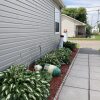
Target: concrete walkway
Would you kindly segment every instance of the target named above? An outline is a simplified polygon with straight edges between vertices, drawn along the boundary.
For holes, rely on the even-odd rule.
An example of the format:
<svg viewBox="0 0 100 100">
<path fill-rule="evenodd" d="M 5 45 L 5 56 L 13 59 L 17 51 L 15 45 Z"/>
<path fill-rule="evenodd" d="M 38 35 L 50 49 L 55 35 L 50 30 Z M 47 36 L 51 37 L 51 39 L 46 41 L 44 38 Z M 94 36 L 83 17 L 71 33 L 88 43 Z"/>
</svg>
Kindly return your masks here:
<svg viewBox="0 0 100 100">
<path fill-rule="evenodd" d="M 93 52 L 89 49 L 80 49 L 79 53 L 75 61 L 67 78 L 66 81 L 65 81 L 60 94 L 59 96 L 59 100 L 100 100 L 100 56 L 98 52 L 97 51 Z"/>
</svg>

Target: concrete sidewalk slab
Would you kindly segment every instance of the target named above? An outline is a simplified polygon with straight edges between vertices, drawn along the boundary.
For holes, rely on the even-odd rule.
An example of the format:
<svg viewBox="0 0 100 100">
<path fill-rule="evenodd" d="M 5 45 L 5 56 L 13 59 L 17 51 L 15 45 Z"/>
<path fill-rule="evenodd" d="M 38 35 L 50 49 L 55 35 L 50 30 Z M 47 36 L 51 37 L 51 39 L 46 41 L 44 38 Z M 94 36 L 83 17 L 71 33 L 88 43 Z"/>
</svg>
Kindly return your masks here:
<svg viewBox="0 0 100 100">
<path fill-rule="evenodd" d="M 64 86 L 65 85 L 68 86 L 81 88 L 86 89 L 88 89 L 88 79 L 81 78 L 69 76 L 65 82 Z M 83 83 L 84 83 L 84 84 L 83 85 Z"/>
<path fill-rule="evenodd" d="M 92 66 L 96 67 L 100 67 L 100 62 L 93 62 L 95 63 L 91 62 L 90 65 L 90 67 L 94 67 Z"/>
<path fill-rule="evenodd" d="M 100 73 L 100 67 L 91 67 L 90 70 L 92 72 L 94 72 L 97 73 L 95 72 Z"/>
<path fill-rule="evenodd" d="M 77 58 L 78 56 L 81 57 L 81 56 L 84 57 L 88 57 L 88 54 L 84 54 L 78 53 Z"/>
<path fill-rule="evenodd" d="M 93 90 L 100 91 L 100 80 L 90 80 L 90 89 Z"/>
<path fill-rule="evenodd" d="M 89 54 L 89 60 L 94 61 L 100 61 L 100 57 L 98 57 L 92 56 L 92 58 Z"/>
<path fill-rule="evenodd" d="M 92 91 L 91 89 L 90 94 L 90 100 L 100 100 L 100 92 L 96 91 Z"/>
<path fill-rule="evenodd" d="M 88 66 L 86 66 L 80 65 L 82 66 L 78 65 L 73 65 L 72 70 L 73 72 L 73 70 L 78 71 L 83 71 L 88 72 Z"/>
<path fill-rule="evenodd" d="M 89 72 L 81 71 L 71 70 L 70 74 L 68 75 L 71 76 L 83 78 L 89 78 L 88 73 Z"/>
<path fill-rule="evenodd" d="M 100 67 L 100 65 L 94 64 L 93 66 L 91 63 L 90 67 Z"/>
<path fill-rule="evenodd" d="M 74 65 L 79 65 L 88 66 L 88 62 L 82 62 L 84 61 L 80 62 L 76 61 L 75 60 Z"/>
<path fill-rule="evenodd" d="M 91 54 L 90 57 L 96 57 L 100 57 L 100 55 Z M 99 59 L 100 59 L 100 58 L 99 58 Z"/>
<path fill-rule="evenodd" d="M 98 58 L 91 58 L 89 55 L 89 61 L 92 62 L 96 62 L 100 61 L 100 59 Z"/>
<path fill-rule="evenodd" d="M 76 61 L 81 62 L 87 62 L 88 60 L 89 59 L 84 59 L 76 58 L 75 62 L 78 62 Z"/>
<path fill-rule="evenodd" d="M 88 56 L 77 56 L 78 59 L 88 59 Z"/>
<path fill-rule="evenodd" d="M 92 72 L 90 74 L 90 79 L 99 80 L 100 80 L 100 73 Z"/>
<path fill-rule="evenodd" d="M 75 88 L 64 86 L 63 86 L 59 99 L 60 100 L 88 100 L 88 90 L 83 89 Z"/>
</svg>

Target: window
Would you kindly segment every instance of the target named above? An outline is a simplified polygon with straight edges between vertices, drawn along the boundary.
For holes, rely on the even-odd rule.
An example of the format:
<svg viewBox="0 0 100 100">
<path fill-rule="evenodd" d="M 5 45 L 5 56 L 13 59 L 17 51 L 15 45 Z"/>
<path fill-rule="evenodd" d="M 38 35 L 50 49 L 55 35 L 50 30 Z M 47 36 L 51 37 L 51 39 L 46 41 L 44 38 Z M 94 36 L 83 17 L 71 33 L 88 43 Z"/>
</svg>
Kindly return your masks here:
<svg viewBox="0 0 100 100">
<path fill-rule="evenodd" d="M 55 22 L 56 26 L 55 24 L 56 28 L 56 31 L 54 32 L 59 32 L 59 22 Z"/>
<path fill-rule="evenodd" d="M 55 7 L 55 34 L 59 34 L 60 32 L 60 10 L 57 10 L 59 9 Z"/>
</svg>

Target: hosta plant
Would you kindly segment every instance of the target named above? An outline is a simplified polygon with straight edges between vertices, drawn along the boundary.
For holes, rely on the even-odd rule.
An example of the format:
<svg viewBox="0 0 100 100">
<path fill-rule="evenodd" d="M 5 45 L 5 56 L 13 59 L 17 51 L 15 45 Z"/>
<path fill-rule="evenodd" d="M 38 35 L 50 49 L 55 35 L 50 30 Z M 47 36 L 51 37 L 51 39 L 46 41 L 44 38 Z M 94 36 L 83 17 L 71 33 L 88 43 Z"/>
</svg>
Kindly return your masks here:
<svg viewBox="0 0 100 100">
<path fill-rule="evenodd" d="M 59 48 L 61 49 L 57 49 L 55 52 L 55 54 L 57 58 L 60 62 L 61 64 L 66 63 L 66 64 L 70 63 L 70 59 L 71 51 L 69 48 Z"/>
<path fill-rule="evenodd" d="M 37 61 L 36 60 L 36 64 L 39 64 L 43 66 L 46 64 L 50 64 L 59 66 L 60 68 L 61 64 L 57 58 L 57 57 L 54 52 L 52 52 L 47 54 L 46 55 Z"/>
<path fill-rule="evenodd" d="M 70 63 L 70 58 L 71 50 L 68 48 L 61 48 L 59 49 L 58 49 L 47 54 L 38 60 L 37 59 L 36 64 L 39 64 L 43 66 L 46 64 L 51 64 L 59 67 L 62 65 L 60 64 L 66 63 L 66 64 Z"/>
<path fill-rule="evenodd" d="M 24 67 L 24 65 L 16 65 L 14 66 L 10 66 L 12 67 L 6 70 L 7 71 L 0 72 L 0 100 L 47 100 L 47 99 L 49 95 L 49 89 L 50 85 L 48 80 L 41 75 L 41 72 L 33 72 L 27 71 Z M 45 77 L 45 74 L 44 75 Z"/>
</svg>

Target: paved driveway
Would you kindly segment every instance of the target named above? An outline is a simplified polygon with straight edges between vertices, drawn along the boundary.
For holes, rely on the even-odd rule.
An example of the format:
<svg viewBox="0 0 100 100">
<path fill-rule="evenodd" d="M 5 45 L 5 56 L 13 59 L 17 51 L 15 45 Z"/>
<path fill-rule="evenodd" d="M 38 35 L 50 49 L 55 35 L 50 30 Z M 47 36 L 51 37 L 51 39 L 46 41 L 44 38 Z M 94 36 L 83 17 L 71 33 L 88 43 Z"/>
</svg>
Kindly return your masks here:
<svg viewBox="0 0 100 100">
<path fill-rule="evenodd" d="M 80 40 L 82 41 L 78 40 L 71 40 L 69 41 L 75 42 L 80 44 L 80 48 L 90 48 L 96 50 L 100 49 L 100 41 L 92 41 Z"/>
<path fill-rule="evenodd" d="M 100 48 L 100 42 L 92 41 L 73 41 L 79 43 L 80 43 L 81 47 L 81 48 L 72 66 L 70 67 L 72 67 L 68 76 L 65 81 L 60 94 L 59 96 L 59 100 L 100 100 L 100 53 L 96 50 Z"/>
</svg>

